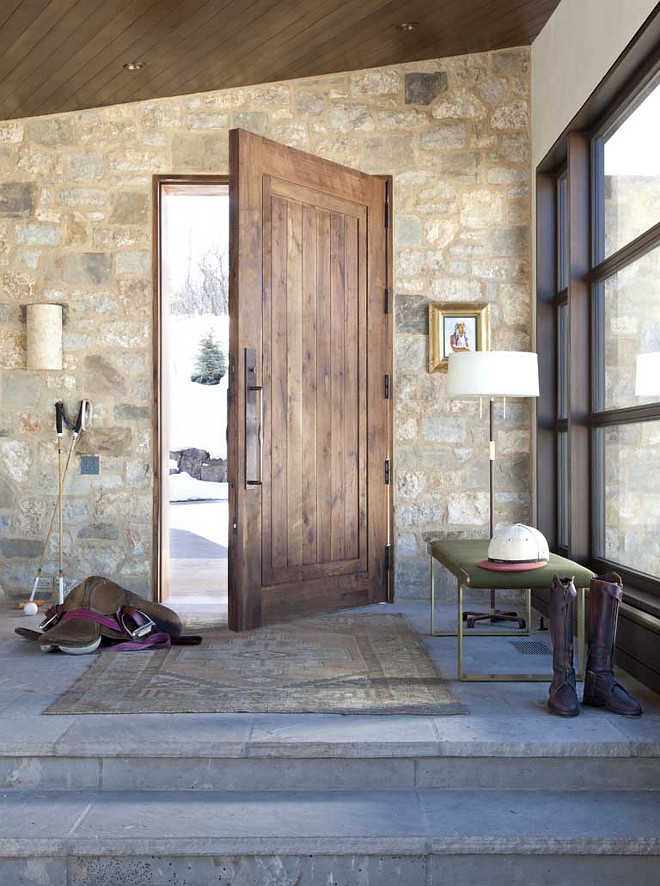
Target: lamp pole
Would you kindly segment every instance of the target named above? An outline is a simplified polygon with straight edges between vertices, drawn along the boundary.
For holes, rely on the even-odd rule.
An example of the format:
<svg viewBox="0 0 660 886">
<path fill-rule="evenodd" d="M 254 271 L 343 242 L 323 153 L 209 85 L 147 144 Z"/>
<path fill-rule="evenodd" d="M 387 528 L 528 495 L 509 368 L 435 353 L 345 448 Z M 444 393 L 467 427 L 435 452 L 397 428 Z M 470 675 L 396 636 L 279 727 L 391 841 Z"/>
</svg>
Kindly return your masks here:
<svg viewBox="0 0 660 886">
<path fill-rule="evenodd" d="M 491 540 L 494 534 L 495 522 L 495 503 L 494 499 L 495 495 L 495 442 L 494 419 L 494 397 L 490 397 L 489 402 L 489 536 Z M 495 616 L 496 608 L 496 600 L 494 588 L 490 588 L 490 602 L 491 616 Z"/>
<path fill-rule="evenodd" d="M 537 397 L 539 392 L 538 385 L 538 356 L 533 352 L 503 351 L 491 351 L 485 350 L 450 354 L 448 362 L 448 380 L 447 391 L 450 397 L 460 398 L 469 397 L 489 398 L 489 515 L 490 537 L 495 533 L 495 397 Z M 517 621 L 523 628 L 524 620 L 519 618 L 516 612 L 503 611 L 496 608 L 495 589 L 491 588 L 489 613 L 463 612 L 468 627 L 472 628 L 478 621 L 489 621 L 493 623 L 504 621 Z"/>
<path fill-rule="evenodd" d="M 490 473 L 489 482 L 489 489 L 490 493 L 489 498 L 490 538 L 492 538 L 494 533 L 494 500 L 495 478 L 495 444 L 494 421 L 494 398 L 490 396 L 489 403 L 489 469 Z"/>
</svg>

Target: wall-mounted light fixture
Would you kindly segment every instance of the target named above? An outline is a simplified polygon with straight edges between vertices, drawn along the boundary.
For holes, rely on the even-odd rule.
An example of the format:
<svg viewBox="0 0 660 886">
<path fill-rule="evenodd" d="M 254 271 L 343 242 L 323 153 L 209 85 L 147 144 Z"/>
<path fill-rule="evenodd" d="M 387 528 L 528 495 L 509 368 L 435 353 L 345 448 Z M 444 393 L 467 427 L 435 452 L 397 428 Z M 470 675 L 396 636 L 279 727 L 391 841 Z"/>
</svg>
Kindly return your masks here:
<svg viewBox="0 0 660 886">
<path fill-rule="evenodd" d="M 58 304 L 29 304 L 26 309 L 27 321 L 27 368 L 33 370 L 61 370 L 63 366 L 62 332 L 63 324 L 63 306 Z"/>
</svg>

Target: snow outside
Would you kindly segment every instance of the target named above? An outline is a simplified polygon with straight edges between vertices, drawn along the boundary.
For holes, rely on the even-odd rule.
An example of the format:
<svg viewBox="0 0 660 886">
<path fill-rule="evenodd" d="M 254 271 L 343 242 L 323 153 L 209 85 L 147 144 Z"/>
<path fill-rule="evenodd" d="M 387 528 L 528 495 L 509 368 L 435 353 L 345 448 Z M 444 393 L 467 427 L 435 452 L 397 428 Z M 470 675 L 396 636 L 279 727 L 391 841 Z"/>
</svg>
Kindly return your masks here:
<svg viewBox="0 0 660 886">
<path fill-rule="evenodd" d="M 193 560 L 197 561 L 200 574 L 216 560 L 227 558 L 228 485 L 216 478 L 226 472 L 220 460 L 227 459 L 227 398 L 228 382 L 227 361 L 229 337 L 228 299 L 228 196 L 220 186 L 217 194 L 203 196 L 178 186 L 164 193 L 162 225 L 162 283 L 164 302 L 170 309 L 164 312 L 164 371 L 167 375 L 167 401 L 164 406 L 171 471 L 168 481 L 170 544 L 170 559 L 187 563 L 186 574 L 190 577 Z M 176 568 L 173 562 L 172 591 L 177 594 Z M 216 479 L 201 479 L 200 471 L 206 476 L 210 475 Z"/>
</svg>

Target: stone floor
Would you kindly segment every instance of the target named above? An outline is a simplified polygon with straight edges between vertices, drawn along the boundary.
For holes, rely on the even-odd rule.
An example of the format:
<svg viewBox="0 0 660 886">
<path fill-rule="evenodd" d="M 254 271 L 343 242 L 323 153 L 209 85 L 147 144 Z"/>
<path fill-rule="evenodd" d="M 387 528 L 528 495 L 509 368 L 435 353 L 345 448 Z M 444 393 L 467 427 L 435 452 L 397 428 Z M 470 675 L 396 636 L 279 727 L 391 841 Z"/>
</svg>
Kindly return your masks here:
<svg viewBox="0 0 660 886">
<path fill-rule="evenodd" d="M 172 603 L 211 603 L 224 600 L 222 616 L 226 621 L 226 600 L 228 581 L 228 501 L 224 500 L 171 502 L 168 511 L 170 539 L 169 558 L 169 583 Z"/>
<path fill-rule="evenodd" d="M 220 616 L 222 621 L 226 621 L 227 615 L 228 559 L 212 559 L 180 557 L 170 559 L 170 598 L 165 602 L 174 608 L 191 604 L 205 604 L 211 606 Z M 219 611 L 214 606 L 219 600 L 222 604 Z"/>
<path fill-rule="evenodd" d="M 428 637 L 428 604 L 410 602 L 367 608 L 372 613 L 402 612 L 420 637 L 441 674 L 450 681 L 454 693 L 468 708 L 468 716 L 432 717 L 353 717 L 305 714 L 297 715 L 167 715 L 153 732 L 153 741 L 194 741 L 198 730 L 201 741 L 221 741 L 224 735 L 230 742 L 262 741 L 273 735 L 282 742 L 354 744 L 369 743 L 410 746 L 410 742 L 440 742 L 449 749 L 459 743 L 463 753 L 488 753 L 488 745 L 517 754 L 515 747 L 537 748 L 596 744 L 620 749 L 632 742 L 660 746 L 660 697 L 630 677 L 623 675 L 624 682 L 643 702 L 646 714 L 638 719 L 625 719 L 601 710 L 584 709 L 580 717 L 567 720 L 549 715 L 546 704 L 548 683 L 458 683 L 456 679 L 456 639 Z M 151 715 L 132 717 L 96 715 L 41 717 L 40 713 L 53 701 L 91 664 L 92 658 L 42 654 L 37 647 L 14 635 L 14 628 L 21 625 L 35 627 L 38 621 L 5 604 L 0 610 L 0 750 L 8 745 L 37 748 L 73 735 L 90 739 L 150 741 Z M 551 667 L 551 655 L 523 655 L 514 648 L 517 637 L 470 637 L 465 643 L 465 667 L 467 671 L 548 673 Z M 205 604 L 183 601 L 176 604 L 178 611 L 226 617 L 225 603 Z M 442 606 L 438 617 L 451 627 L 454 609 Z M 520 639 L 537 639 L 550 648 L 548 631 Z"/>
<path fill-rule="evenodd" d="M 455 639 L 428 637 L 428 606 L 420 602 L 369 608 L 375 613 L 403 612 L 469 714 L 445 717 L 224 714 L 40 716 L 42 711 L 90 665 L 92 658 L 45 654 L 13 633 L 13 627 L 37 622 L 6 606 L 0 610 L 0 884 L 11 886 L 104 886 L 162 884 L 181 886 L 549 886 L 657 886 L 660 843 L 660 698 L 624 675 L 623 679 L 645 704 L 646 715 L 631 721 L 591 708 L 569 721 L 549 715 L 546 705 L 547 683 L 457 683 Z M 466 643 L 466 668 L 494 671 L 548 672 L 550 655 L 524 656 L 511 644 L 515 637 L 470 638 Z M 224 603 L 202 604 L 190 598 L 175 604 L 182 612 L 225 618 Z M 439 615 L 450 625 L 453 608 L 443 607 Z M 531 637 L 549 647 L 547 631 Z"/>
</svg>

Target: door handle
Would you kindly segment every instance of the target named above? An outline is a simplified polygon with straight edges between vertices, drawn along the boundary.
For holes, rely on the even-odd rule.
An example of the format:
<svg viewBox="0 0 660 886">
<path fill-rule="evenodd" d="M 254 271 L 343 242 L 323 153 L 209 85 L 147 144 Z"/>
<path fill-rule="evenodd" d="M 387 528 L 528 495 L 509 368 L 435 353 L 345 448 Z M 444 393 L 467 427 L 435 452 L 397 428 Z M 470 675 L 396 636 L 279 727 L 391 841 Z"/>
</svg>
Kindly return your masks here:
<svg viewBox="0 0 660 886">
<path fill-rule="evenodd" d="M 245 348 L 245 482 L 246 488 L 262 485 L 263 473 L 263 386 L 257 384 L 257 353 L 255 349 Z"/>
</svg>

